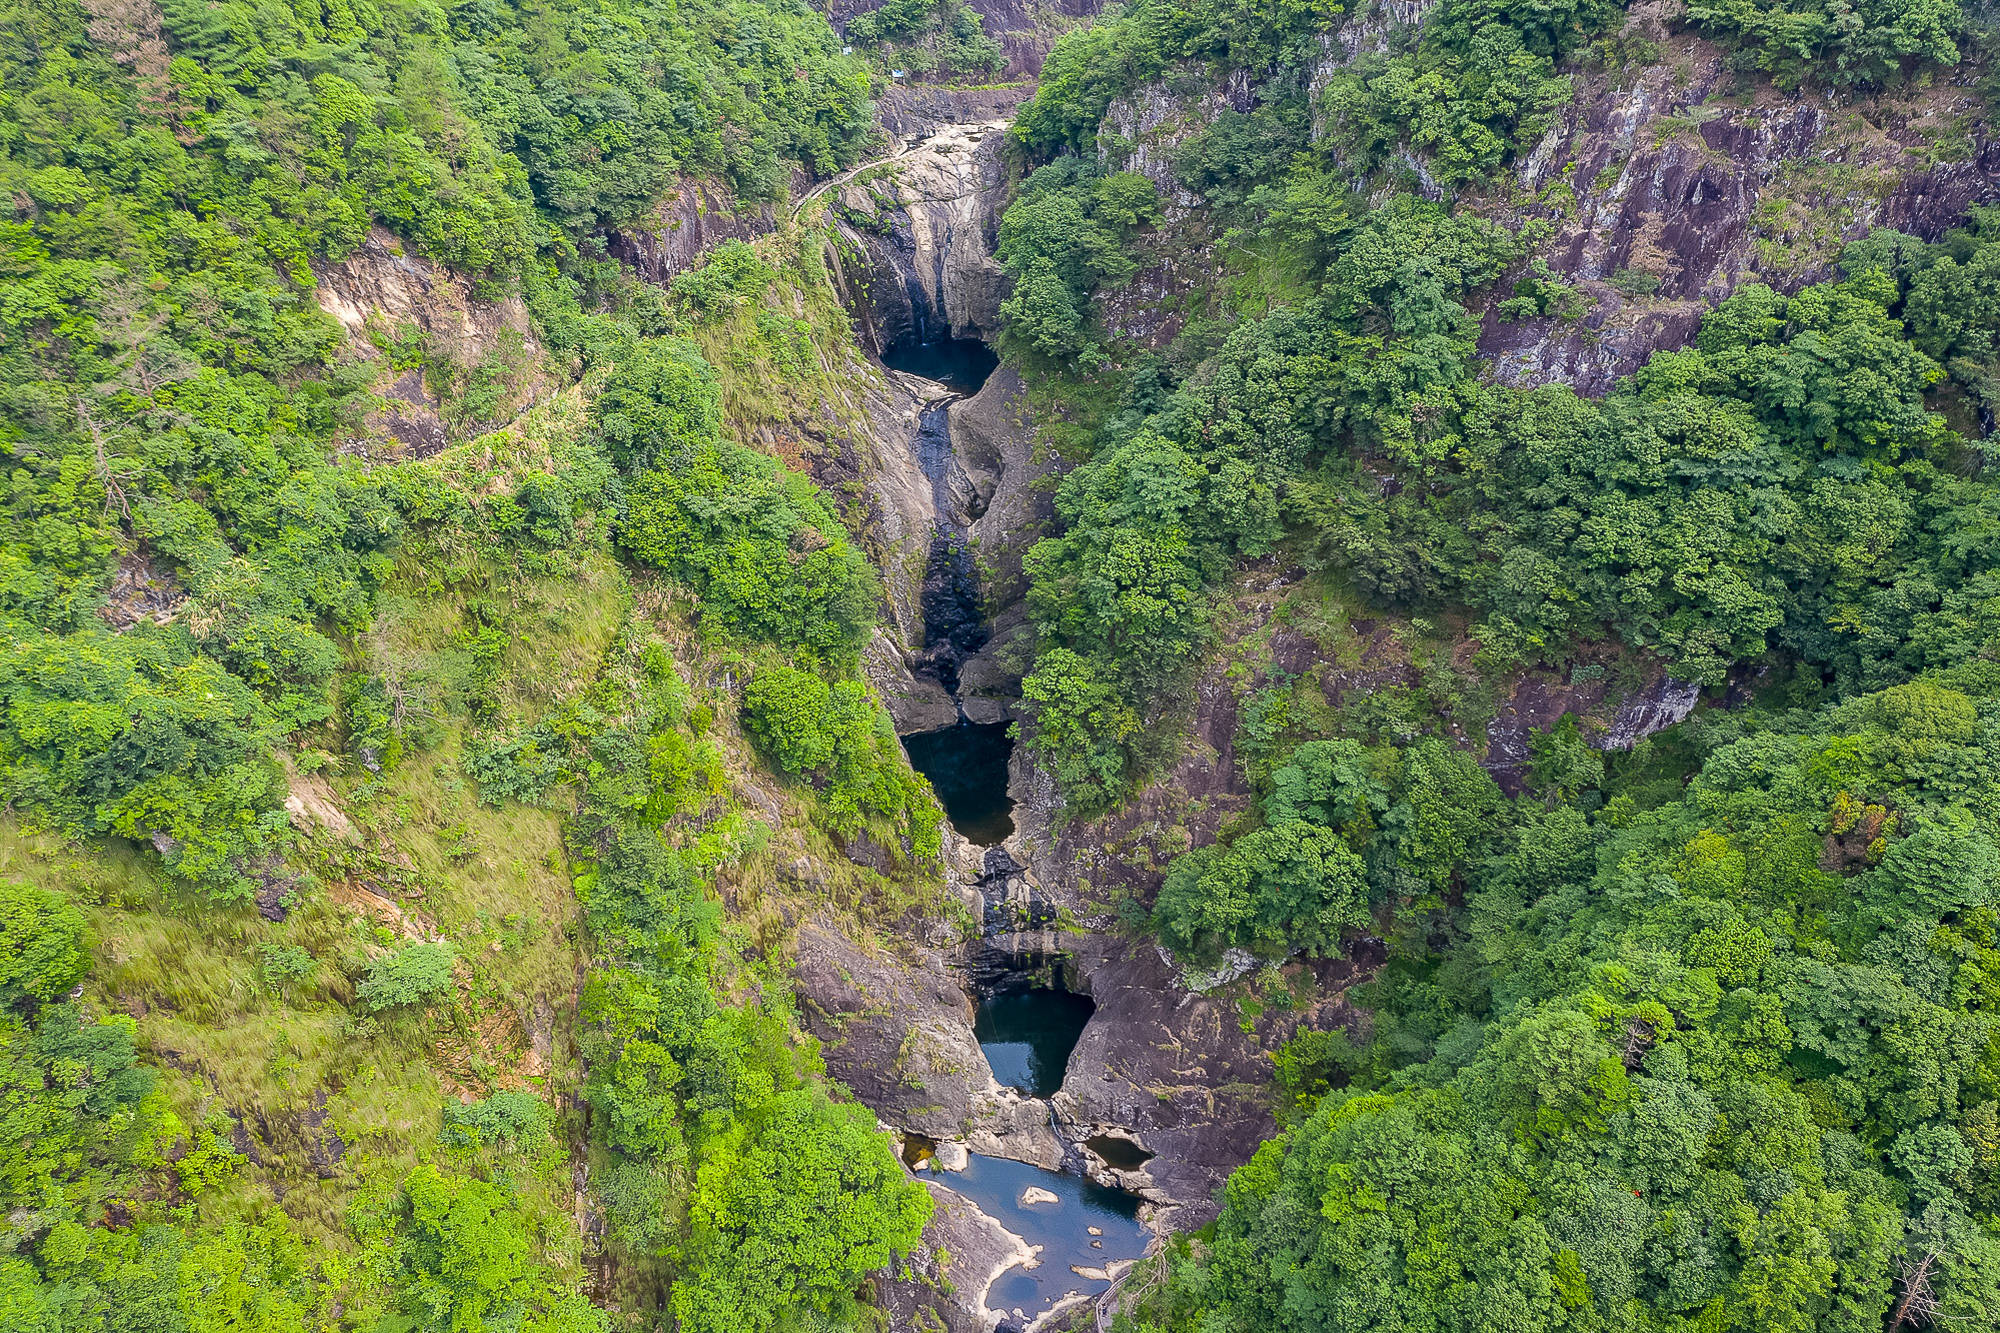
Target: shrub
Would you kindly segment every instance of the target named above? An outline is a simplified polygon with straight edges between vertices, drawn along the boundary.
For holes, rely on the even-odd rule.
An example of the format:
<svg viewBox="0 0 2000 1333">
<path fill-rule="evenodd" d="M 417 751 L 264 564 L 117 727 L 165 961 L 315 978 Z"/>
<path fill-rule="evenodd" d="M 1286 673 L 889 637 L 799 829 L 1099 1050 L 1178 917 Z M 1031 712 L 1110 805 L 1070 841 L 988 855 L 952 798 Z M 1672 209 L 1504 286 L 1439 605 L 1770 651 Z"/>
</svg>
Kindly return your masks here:
<svg viewBox="0 0 2000 1333">
<path fill-rule="evenodd" d="M 444 1110 L 440 1141 L 448 1146 L 472 1148 L 504 1142 L 543 1138 L 548 1134 L 553 1120 L 548 1106 L 533 1093 L 522 1091 L 499 1092 L 472 1104 L 448 1104 Z"/>
<path fill-rule="evenodd" d="M 807 672 L 784 666 L 762 669 L 745 689 L 744 725 L 779 768 L 792 775 L 823 774 L 822 803 L 834 830 L 843 834 L 857 831 L 869 816 L 879 816 L 901 822 L 918 857 L 929 858 L 939 851 L 936 805 L 908 764 L 887 715 L 858 681 L 829 684 Z"/>
<path fill-rule="evenodd" d="M 872 629 L 880 594 L 874 573 L 809 479 L 734 443 L 714 442 L 701 447 L 681 465 L 647 471 L 630 486 L 628 515 L 618 538 L 630 553 L 688 585 L 701 598 L 701 624 L 708 633 L 782 645 L 814 658 L 851 659 Z"/>
<path fill-rule="evenodd" d="M 46 1003 L 54 1000 L 81 979 L 89 962 L 84 916 L 63 894 L 15 882 L 0 881 L 0 1006 L 11 1006 L 25 999 Z"/>
<path fill-rule="evenodd" d="M 427 1005 L 451 992 L 456 951 L 451 945 L 440 943 L 412 943 L 370 964 L 357 991 L 357 1001 L 370 1013 L 420 1004 Z"/>
<path fill-rule="evenodd" d="M 308 951 L 296 945 L 268 944 L 260 946 L 262 961 L 261 968 L 266 985 L 274 989 L 279 989 L 291 982 L 309 977 L 317 969 L 317 961 Z"/>
<path fill-rule="evenodd" d="M 818 676 L 786 665 L 759 671 L 745 689 L 744 724 L 768 756 L 784 771 L 795 776 L 825 766 L 834 756 L 834 738 L 830 727 L 831 687 Z"/>
<path fill-rule="evenodd" d="M 617 365 L 590 408 L 607 455 L 622 468 L 642 467 L 657 459 L 680 457 L 717 436 L 721 423 L 721 397 L 714 371 L 691 343 L 681 339 L 664 338 L 644 341 Z"/>
</svg>

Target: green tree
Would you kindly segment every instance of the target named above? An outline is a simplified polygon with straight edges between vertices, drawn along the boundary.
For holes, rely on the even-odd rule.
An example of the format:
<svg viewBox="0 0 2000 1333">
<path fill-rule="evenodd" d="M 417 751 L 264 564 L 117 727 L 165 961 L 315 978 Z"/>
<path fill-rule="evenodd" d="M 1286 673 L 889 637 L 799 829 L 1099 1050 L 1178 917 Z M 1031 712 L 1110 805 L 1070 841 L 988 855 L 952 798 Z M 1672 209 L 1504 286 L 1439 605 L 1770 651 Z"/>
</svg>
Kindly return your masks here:
<svg viewBox="0 0 2000 1333">
<path fill-rule="evenodd" d="M 689 458 L 642 473 L 628 488 L 628 515 L 618 538 L 631 554 L 684 582 L 700 597 L 702 625 L 710 633 L 782 645 L 816 659 L 851 660 L 874 622 L 879 589 L 875 574 L 810 481 L 767 457 L 732 444 L 715 442 L 699 446 Z"/>
<path fill-rule="evenodd" d="M 751 1133 L 713 1149 L 701 1164 L 692 1198 L 688 1272 L 672 1293 L 674 1316 L 689 1333 L 757 1333 L 775 1328 L 800 1307 L 825 1312 L 846 1307 L 860 1278 L 913 1248 L 932 1207 L 929 1194 L 905 1176 L 867 1111 L 831 1102 L 816 1088 L 779 1094 Z"/>
<path fill-rule="evenodd" d="M 24 1002 L 51 1003 L 81 979 L 90 961 L 84 915 L 61 893 L 10 881 L 0 881 L 0 1007 L 14 1007 Z"/>
<path fill-rule="evenodd" d="M 591 404 L 591 416 L 613 461 L 623 468 L 642 469 L 659 459 L 674 464 L 717 437 L 722 422 L 720 388 L 713 370 L 693 345 L 680 338 L 644 339 L 617 365 Z"/>
</svg>

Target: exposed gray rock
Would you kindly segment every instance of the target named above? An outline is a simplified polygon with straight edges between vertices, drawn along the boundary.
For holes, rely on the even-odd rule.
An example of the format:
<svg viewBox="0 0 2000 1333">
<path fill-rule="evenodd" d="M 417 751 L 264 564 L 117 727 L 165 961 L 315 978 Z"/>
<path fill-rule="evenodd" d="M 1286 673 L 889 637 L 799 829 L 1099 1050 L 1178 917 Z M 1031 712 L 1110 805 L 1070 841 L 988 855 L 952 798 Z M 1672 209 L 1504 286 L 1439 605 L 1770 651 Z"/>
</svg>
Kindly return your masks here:
<svg viewBox="0 0 2000 1333">
<path fill-rule="evenodd" d="M 1012 717 L 1026 651 L 1027 624 L 1020 605 L 1027 589 L 1021 560 L 1052 517 L 1052 492 L 1035 484 L 1047 470 L 1034 456 L 1034 425 L 1024 386 L 1013 370 L 1004 366 L 994 372 L 977 394 L 952 406 L 951 431 L 954 451 L 978 496 L 980 511 L 968 528 L 982 577 L 982 599 L 992 627 L 985 647 L 960 666 L 960 699 L 968 720 L 994 723 Z"/>
<path fill-rule="evenodd" d="M 971 88 L 895 83 L 884 89 L 877 101 L 877 120 L 889 134 L 907 140 L 926 138 L 948 125 L 974 123 L 1010 118 L 1018 105 L 1033 95 L 1033 86 L 1025 82 L 1002 86 Z"/>
<path fill-rule="evenodd" d="M 373 363 L 380 369 L 374 388 L 381 406 L 368 419 L 394 455 L 425 458 L 443 449 L 453 438 L 442 401 L 421 369 L 397 372 L 375 344 L 377 339 L 399 338 L 414 330 L 422 335 L 427 357 L 469 368 L 502 353 L 519 359 L 513 390 L 501 411 L 503 419 L 535 401 L 547 388 L 538 372 L 539 348 L 524 304 L 517 294 L 497 301 L 474 297 L 469 279 L 409 250 L 400 238 L 377 226 L 360 246 L 340 260 L 315 262 L 316 300 L 347 331 L 349 352 L 359 361 Z"/>
<path fill-rule="evenodd" d="M 1744 282 L 1763 281 L 1785 292 L 1827 278 L 1842 246 L 1880 226 L 1933 238 L 1964 220 L 1971 205 L 2000 198 L 2000 147 L 1989 137 L 1982 100 L 1971 87 L 1939 86 L 1904 95 L 1841 105 L 1809 89 L 1787 95 L 1760 81 L 1740 96 L 1724 50 L 1684 32 L 1668 32 L 1665 0 L 1651 0 L 1630 10 L 1626 33 L 1671 43 L 1676 57 L 1634 71 L 1575 73 L 1577 95 L 1515 172 L 1533 215 L 1552 219 L 1557 235 L 1542 249 L 1555 271 L 1580 285 L 1594 307 L 1580 322 L 1544 319 L 1510 323 L 1487 311 L 1479 345 L 1501 381 L 1524 386 L 1562 381 L 1595 396 L 1638 367 L 1655 351 L 1691 341 L 1702 315 Z M 1936 142 L 1961 124 L 1970 124 L 1972 151 L 1963 161 L 1937 163 Z M 1524 213 L 1497 202 L 1481 207 L 1512 224 Z"/>
<path fill-rule="evenodd" d="M 793 978 L 807 1029 L 822 1042 L 830 1076 L 848 1086 L 860 1101 L 893 1126 L 939 1139 L 962 1138 L 975 1122 L 975 1104 L 993 1083 L 990 1069 L 972 1033 L 972 1007 L 962 987 L 936 954 L 918 948 L 909 959 L 866 950 L 829 924 L 809 923 L 798 932 Z"/>
<path fill-rule="evenodd" d="M 1591 743 L 1604 750 L 1619 751 L 1631 749 L 1638 741 L 1684 721 L 1692 712 L 1701 697 L 1700 684 L 1680 681 L 1663 675 L 1637 694 L 1627 698 L 1618 707 L 1608 730 L 1601 736 L 1592 738 Z"/>
<path fill-rule="evenodd" d="M 798 931 L 793 977 L 806 1027 L 821 1041 L 829 1073 L 888 1124 L 941 1141 L 958 1140 L 981 1154 L 1011 1158 L 1051 1168 L 1060 1164 L 1064 1149 L 1050 1129 L 1048 1104 L 998 1086 L 972 1032 L 972 1006 L 961 981 L 938 951 L 913 943 L 899 956 L 862 947 L 829 922 L 809 922 Z"/>
<path fill-rule="evenodd" d="M 1103 0 L 970 0 L 970 7 L 979 15 L 984 32 L 999 42 L 1007 61 L 999 76 L 1007 80 L 1031 80 L 1037 77 L 1058 33 L 1100 12 Z M 843 32 L 854 17 L 881 7 L 882 0 L 833 0 L 827 12 L 836 29 Z M 913 91 L 959 93 L 966 90 L 919 88 Z"/>
<path fill-rule="evenodd" d="M 1001 152 L 1008 120 L 999 118 L 976 123 L 947 125 L 882 166 L 857 172 L 833 193 L 841 234 L 861 255 L 860 269 L 849 273 L 849 286 L 863 297 L 855 306 L 862 341 L 877 353 L 900 341 L 931 341 L 944 337 L 989 339 L 997 334 L 1006 277 L 990 252 L 1007 174 Z"/>
<path fill-rule="evenodd" d="M 876 1276 L 878 1301 L 890 1329 L 905 1333 L 990 1333 L 996 1321 L 986 1312 L 985 1296 L 994 1278 L 1029 1255 L 1025 1242 L 960 1195 L 929 1180 L 924 1181 L 936 1204 L 918 1245 L 906 1262 Z"/>
<path fill-rule="evenodd" d="M 904 733 L 949 724 L 941 705 L 948 699 L 928 658 L 923 624 L 925 555 L 938 532 L 966 539 L 988 629 L 982 641 L 952 648 L 953 670 L 965 718 L 982 724 L 1010 718 L 1018 689 L 1025 623 L 1017 605 L 1025 590 L 1020 560 L 1049 514 L 1050 496 L 1032 485 L 1043 470 L 1033 457 L 1033 427 L 1021 379 L 1002 367 L 974 394 L 949 404 L 945 433 L 935 441 L 925 411 L 945 391 L 928 381 L 887 372 L 888 411 L 871 411 L 872 467 L 863 470 L 885 509 L 884 536 L 877 553 L 889 582 L 901 661 L 871 653 L 870 673 Z M 1005 278 L 991 254 L 996 211 L 1002 199 L 1004 168 L 999 152 L 1005 121 L 947 126 L 904 153 L 835 187 L 842 229 L 857 251 L 843 266 L 845 293 L 866 344 L 878 352 L 904 338 L 992 337 Z"/>
<path fill-rule="evenodd" d="M 659 203 L 646 222 L 608 233 L 605 240 L 608 253 L 649 281 L 664 285 L 677 275 L 697 266 L 708 251 L 727 240 L 748 240 L 776 230 L 776 208 L 770 203 L 740 208 L 726 183 L 685 179 Z"/>
<path fill-rule="evenodd" d="M 915 675 L 910 669 L 903 650 L 879 630 L 864 650 L 864 670 L 889 713 L 900 735 L 940 729 L 954 725 L 958 719 L 958 707 L 935 678 Z"/>
</svg>

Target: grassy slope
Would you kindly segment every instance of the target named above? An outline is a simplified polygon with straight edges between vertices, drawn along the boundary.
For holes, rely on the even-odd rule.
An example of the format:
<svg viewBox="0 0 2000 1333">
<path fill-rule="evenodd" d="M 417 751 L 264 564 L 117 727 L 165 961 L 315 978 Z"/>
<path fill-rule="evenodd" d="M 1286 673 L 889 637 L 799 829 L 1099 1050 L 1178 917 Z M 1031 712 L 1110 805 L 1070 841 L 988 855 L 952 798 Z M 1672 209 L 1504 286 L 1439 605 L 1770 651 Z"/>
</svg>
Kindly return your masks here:
<svg viewBox="0 0 2000 1333">
<path fill-rule="evenodd" d="M 717 837 L 730 844 L 714 881 L 728 908 L 724 940 L 745 958 L 729 987 L 784 995 L 790 928 L 807 913 L 831 914 L 861 933 L 936 899 L 934 870 L 889 879 L 849 862 L 814 820 L 811 790 L 765 772 L 734 722 L 743 653 L 702 641 L 686 596 L 652 575 L 629 572 L 604 550 L 587 550 L 570 570 L 536 576 L 487 568 L 481 552 L 450 547 L 449 538 L 405 545 L 370 630 L 347 642 L 350 661 L 408 686 L 414 705 L 435 712 L 429 742 L 386 772 L 310 750 L 291 768 L 293 823 L 301 831 L 289 915 L 271 923 L 249 905 L 219 906 L 167 879 L 148 852 L 119 842 L 71 843 L 0 815 L 0 875 L 62 889 L 87 908 L 97 953 L 87 997 L 103 1011 L 129 1013 L 182 1121 L 211 1129 L 240 1154 L 232 1172 L 195 1202 L 206 1222 L 284 1210 L 314 1243 L 345 1248 L 351 1210 L 386 1197 L 418 1162 L 437 1155 L 443 1107 L 503 1090 L 535 1089 L 570 1116 L 569 1129 L 519 1175 L 546 1260 L 581 1279 L 585 1252 L 566 1156 L 582 1137 L 574 1014 L 587 966 L 562 830 L 563 793 L 547 808 L 484 805 L 458 763 L 472 720 L 449 706 L 474 608 L 510 636 L 493 689 L 501 722 L 532 723 L 595 681 L 608 646 L 629 615 L 644 617 L 668 639 L 698 701 L 715 709 L 731 787 Z M 803 464 L 796 423 L 811 419 L 841 434 L 861 428 L 848 327 L 813 247 L 774 239 L 761 246 L 782 273 L 764 300 L 704 323 L 695 333 L 724 380 L 730 433 Z M 438 462 L 471 491 L 499 494 L 583 430 L 590 383 L 552 397 L 510 426 L 448 451 Z M 365 963 L 410 939 L 451 941 L 460 951 L 456 1003 L 423 1016 L 369 1018 L 347 1007 Z M 316 960 L 309 976 L 279 981 L 267 974 L 266 952 L 289 945 Z"/>
</svg>

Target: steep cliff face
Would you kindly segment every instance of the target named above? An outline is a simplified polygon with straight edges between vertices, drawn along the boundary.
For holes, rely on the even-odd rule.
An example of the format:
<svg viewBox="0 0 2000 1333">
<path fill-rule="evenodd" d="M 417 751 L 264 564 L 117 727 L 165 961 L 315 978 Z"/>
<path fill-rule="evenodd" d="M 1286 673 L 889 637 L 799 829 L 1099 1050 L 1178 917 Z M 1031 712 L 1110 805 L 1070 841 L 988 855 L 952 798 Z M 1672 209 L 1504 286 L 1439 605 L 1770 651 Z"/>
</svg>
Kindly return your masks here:
<svg viewBox="0 0 2000 1333">
<path fill-rule="evenodd" d="M 713 181 L 683 180 L 661 200 L 649 220 L 611 232 L 605 237 L 607 253 L 649 281 L 665 284 L 678 274 L 696 266 L 709 250 L 727 240 L 746 240 L 771 233 L 778 226 L 777 206 L 767 203 L 748 208 L 739 206 L 727 186 Z M 802 191 L 807 181 L 795 178 L 794 193 Z"/>
<path fill-rule="evenodd" d="M 857 257 L 847 268 L 863 343 L 878 353 L 900 342 L 923 343 L 945 338 L 988 340 L 997 334 L 1005 276 L 992 256 L 993 238 L 1005 186 L 1005 169 L 1001 154 L 1007 120 L 998 118 L 971 124 L 947 124 L 892 161 L 857 173 L 835 191 L 834 210 L 840 233 Z"/>
<path fill-rule="evenodd" d="M 1049 498 L 1034 451 L 1034 425 L 1023 385 L 1016 373 L 1002 367 L 969 394 L 914 375 L 882 371 L 893 411 L 870 411 L 876 423 L 872 490 L 898 498 L 889 581 L 918 590 L 915 599 L 895 594 L 900 662 L 885 650 L 872 656 L 871 675 L 905 733 L 947 725 L 960 714 L 976 724 L 1010 719 L 1024 659 L 1021 558 L 1048 516 Z M 1003 118 L 947 126 L 832 188 L 828 211 L 843 245 L 841 280 L 860 343 L 875 355 L 950 340 L 989 341 L 997 334 L 1006 278 L 993 255 L 997 218 L 1008 188 Z M 922 592 L 943 580 L 967 585 L 956 604 L 981 620 L 974 633 L 959 634 L 937 623 L 946 599 L 933 599 L 926 614 Z"/>
<path fill-rule="evenodd" d="M 1881 226 L 1932 239 L 1965 220 L 1969 207 L 2000 197 L 2000 151 L 1986 122 L 1984 101 L 1968 86 L 1948 84 L 1853 101 L 1739 80 L 1716 45 L 1666 28 L 1664 3 L 1634 6 L 1623 36 L 1671 44 L 1672 58 L 1627 71 L 1578 72 L 1575 97 L 1516 171 L 1518 189 L 1472 205 L 1505 221 L 1545 216 L 1557 229 L 1544 251 L 1553 270 L 1581 286 L 1593 307 L 1579 322 L 1545 319 L 1507 323 L 1488 310 L 1479 346 L 1499 380 L 1521 386 L 1563 381 L 1596 396 L 1655 352 L 1690 341 L 1703 313 L 1744 282 L 1761 281 L 1787 292 L 1828 277 L 1843 245 Z"/>
<path fill-rule="evenodd" d="M 951 932 L 943 920 L 932 920 L 922 931 L 931 942 L 891 953 L 858 943 L 832 922 L 809 924 L 797 936 L 794 979 L 804 1000 L 807 1026 L 825 1043 L 830 1071 L 893 1128 L 939 1140 L 968 1142 L 977 1151 L 1055 1167 L 1063 1151 L 1050 1129 L 1047 1105 L 998 1084 L 973 1032 L 973 1008 L 964 975 L 951 966 Z"/>
<path fill-rule="evenodd" d="M 1761 281 L 1788 292 L 1828 276 L 1843 245 L 1883 226 L 1932 239 L 1964 221 L 1970 207 L 2000 198 L 2000 152 L 1972 78 L 1862 99 L 1809 91 L 1788 93 L 1733 71 L 1719 46 L 1669 26 L 1677 7 L 1659 0 L 1632 7 L 1620 39 L 1654 42 L 1666 55 L 1616 70 L 1577 64 L 1568 69 L 1575 92 L 1542 139 L 1500 186 L 1460 197 L 1460 205 L 1514 228 L 1540 217 L 1555 227 L 1536 253 L 1588 298 L 1579 319 L 1504 320 L 1495 308 L 1510 286 L 1505 279 L 1482 301 L 1480 350 L 1499 381 L 1524 386 L 1561 382 L 1598 396 L 1657 351 L 1691 341 L 1702 315 L 1744 282 Z M 1155 350 L 1170 343 L 1184 325 L 1188 294 L 1204 287 L 1217 236 L 1201 200 L 1178 178 L 1174 153 L 1222 112 L 1252 110 L 1257 90 L 1240 74 L 1217 85 L 1192 68 L 1172 71 L 1108 108 L 1098 150 L 1107 163 L 1146 175 L 1159 189 L 1166 212 L 1132 281 L 1097 298 L 1107 329 Z M 1314 97 L 1355 57 L 1408 42 L 1434 6 L 1424 0 L 1363 5 L 1325 40 L 1326 53 L 1309 82 Z M 1443 197 L 1417 158 L 1407 158 L 1421 194 Z"/>
<path fill-rule="evenodd" d="M 367 418 L 372 437 L 356 444 L 371 454 L 427 458 L 455 440 L 504 423 L 549 392 L 556 380 L 541 373 L 540 352 L 524 304 L 517 295 L 490 301 L 474 295 L 468 280 L 434 261 L 411 254 L 396 236 L 375 227 L 361 246 L 340 261 L 315 265 L 317 303 L 347 330 L 349 355 L 374 367 L 379 406 Z M 462 391 L 467 375 L 480 370 L 495 391 L 470 401 Z"/>
<path fill-rule="evenodd" d="M 1103 7 L 1102 0 L 971 0 L 970 7 L 980 18 L 983 31 L 999 43 L 1007 59 L 999 78 L 1009 81 L 1036 78 L 1057 35 L 1097 14 Z M 853 18 L 882 7 L 882 0 L 834 0 L 827 12 L 836 29 L 844 32 Z"/>
</svg>

